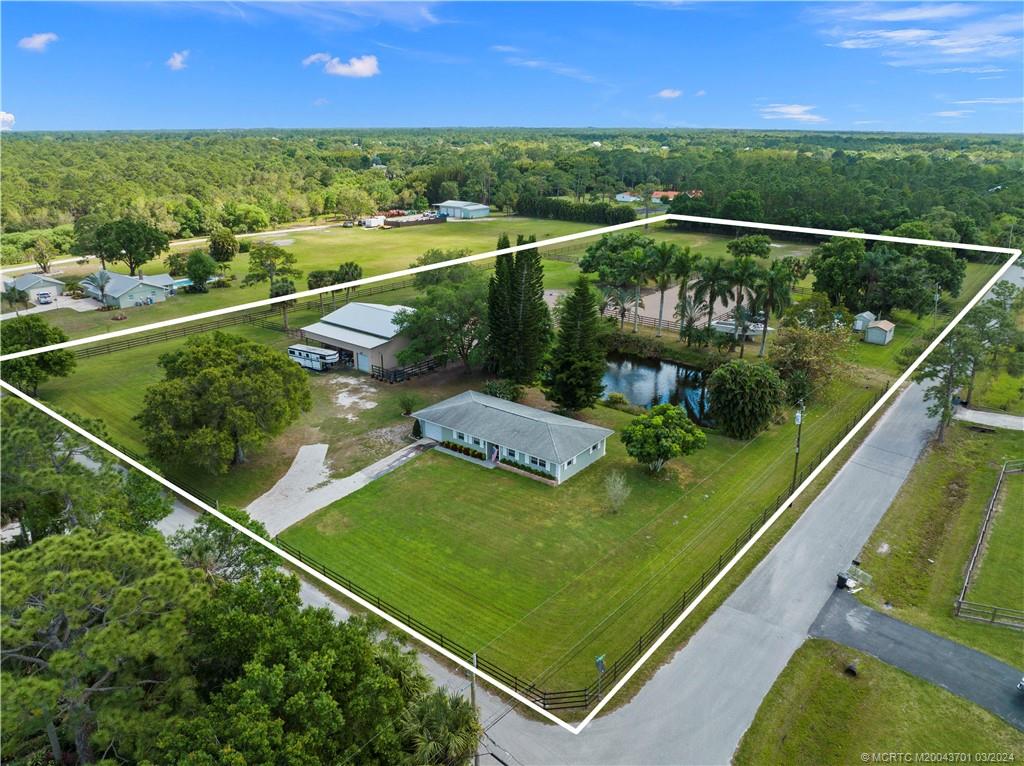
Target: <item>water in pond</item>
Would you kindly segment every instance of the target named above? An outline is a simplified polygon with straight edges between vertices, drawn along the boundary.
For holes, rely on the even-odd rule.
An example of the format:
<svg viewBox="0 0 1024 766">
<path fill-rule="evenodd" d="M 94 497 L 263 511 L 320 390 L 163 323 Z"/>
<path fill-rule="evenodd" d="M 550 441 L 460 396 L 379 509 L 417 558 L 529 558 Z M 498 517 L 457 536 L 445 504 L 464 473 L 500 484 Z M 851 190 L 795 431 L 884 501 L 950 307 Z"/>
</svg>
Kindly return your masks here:
<svg viewBox="0 0 1024 766">
<path fill-rule="evenodd" d="M 650 360 L 622 354 L 610 354 L 607 359 L 607 368 L 603 378 L 605 396 L 614 392 L 620 393 L 632 404 L 648 407 L 663 403 L 668 403 L 685 406 L 692 419 L 698 422 L 706 422 L 706 414 L 701 408 L 702 393 L 704 386 L 704 374 L 701 370 L 672 362 Z"/>
</svg>

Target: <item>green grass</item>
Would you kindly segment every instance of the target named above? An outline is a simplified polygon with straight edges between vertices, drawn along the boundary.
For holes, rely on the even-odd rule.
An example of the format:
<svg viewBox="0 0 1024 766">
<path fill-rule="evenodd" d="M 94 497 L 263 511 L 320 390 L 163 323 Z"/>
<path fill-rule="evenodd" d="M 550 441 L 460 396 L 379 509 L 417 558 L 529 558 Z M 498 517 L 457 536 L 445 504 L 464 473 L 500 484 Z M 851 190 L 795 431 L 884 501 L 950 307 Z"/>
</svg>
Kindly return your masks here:
<svg viewBox="0 0 1024 766">
<path fill-rule="evenodd" d="M 1014 376 L 1003 370 L 996 371 L 984 370 L 978 373 L 972 403 L 975 406 L 1001 411 L 1016 415 L 1024 415 L 1024 380 L 1019 376 Z"/>
<path fill-rule="evenodd" d="M 680 594 L 790 482 L 794 425 L 786 422 L 745 443 L 710 434 L 707 449 L 671 465 L 662 476 L 653 477 L 627 457 L 619 439 L 610 438 L 608 456 L 556 489 L 497 469 L 490 470 L 438 453 L 425 454 L 286 531 L 283 538 L 457 641 L 546 689 L 573 688 L 592 681 L 594 655 L 605 654 L 613 661 Z M 866 389 L 837 383 L 832 399 L 811 409 L 804 428 L 805 455 L 816 455 L 874 395 Z M 616 469 L 626 475 L 634 491 L 625 510 L 615 515 L 606 511 L 603 479 Z M 586 417 L 619 431 L 631 418 L 622 412 L 599 406 Z"/>
<path fill-rule="evenodd" d="M 861 553 L 862 567 L 873 576 L 873 584 L 858 594 L 863 601 L 878 609 L 889 603 L 893 616 L 984 651 L 1019 667 L 1024 663 L 1024 636 L 1019 631 L 956 619 L 951 608 L 963 584 L 963 575 L 982 522 L 985 510 L 1003 460 L 1021 457 L 1022 443 L 1019 433 L 1002 429 L 991 433 L 979 433 L 956 422 L 947 429 L 945 444 L 932 444 L 919 461 Z M 994 573 L 994 588 L 1013 587 L 1013 570 Z M 1013 548 L 1013 524 L 1005 544 Z"/>
<path fill-rule="evenodd" d="M 976 571 L 967 594 L 968 601 L 1024 611 L 1024 473 L 1006 474 L 997 503 L 997 511 L 988 534 L 980 564 Z"/>
<path fill-rule="evenodd" d="M 1015 762 L 1024 757 L 1024 734 L 978 706 L 928 682 L 913 677 L 874 658 L 823 640 L 809 640 L 796 652 L 762 703 L 754 722 L 742 740 L 733 761 L 736 766 L 761 766 L 765 764 L 862 764 L 862 753 L 1011 753 Z M 858 662 L 858 676 L 844 674 L 844 669 L 853 659 Z"/>
</svg>

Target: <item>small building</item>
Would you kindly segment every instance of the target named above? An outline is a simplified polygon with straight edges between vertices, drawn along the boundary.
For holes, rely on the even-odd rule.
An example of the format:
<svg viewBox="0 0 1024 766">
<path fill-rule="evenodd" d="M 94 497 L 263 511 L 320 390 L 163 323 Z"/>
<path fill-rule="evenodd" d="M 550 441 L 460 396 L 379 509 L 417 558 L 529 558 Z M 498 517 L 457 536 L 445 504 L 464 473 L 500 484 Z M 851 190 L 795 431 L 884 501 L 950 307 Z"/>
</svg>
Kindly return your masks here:
<svg viewBox="0 0 1024 766">
<path fill-rule="evenodd" d="M 450 442 L 483 452 L 488 462 L 511 464 L 547 474 L 554 482 L 559 484 L 606 455 L 606 439 L 615 432 L 608 429 L 474 391 L 467 391 L 412 414 L 419 422 L 421 435 L 442 442 Z"/>
<path fill-rule="evenodd" d="M 437 205 L 438 212 L 443 215 L 449 218 L 462 219 L 473 219 L 485 217 L 490 215 L 490 211 L 489 206 L 483 204 L 465 201 L 453 200 L 448 200 Z"/>
<path fill-rule="evenodd" d="M 316 323 L 302 328 L 300 334 L 303 339 L 317 342 L 326 347 L 339 351 L 340 363 L 368 373 L 381 374 L 399 366 L 397 354 L 408 345 L 408 339 L 401 334 L 394 320 L 399 311 L 412 311 L 406 306 L 352 302 L 326 315 Z"/>
<path fill-rule="evenodd" d="M 863 311 L 854 317 L 852 328 L 857 332 L 864 332 L 870 324 L 876 320 L 876 315 L 869 311 Z"/>
<path fill-rule="evenodd" d="M 20 275 L 14 279 L 4 280 L 4 288 L 9 289 L 13 287 L 27 294 L 29 301 L 36 302 L 39 293 L 48 293 L 52 296 L 62 295 L 66 285 L 61 281 L 48 275 L 39 273 Z"/>
<path fill-rule="evenodd" d="M 152 276 L 132 276 L 101 270 L 86 277 L 80 283 L 86 294 L 109 307 L 122 309 L 134 306 L 143 306 L 165 301 L 174 288 L 175 280 L 166 273 Z"/>
<path fill-rule="evenodd" d="M 629 192 L 622 192 L 615 195 L 615 201 L 622 203 L 630 203 L 639 202 L 641 198 L 638 196 Z"/>
<path fill-rule="evenodd" d="M 868 324 L 865 331 L 864 338 L 866 342 L 878 345 L 887 345 L 893 340 L 895 326 L 892 322 L 885 320 L 875 320 Z"/>
<path fill-rule="evenodd" d="M 675 191 L 659 190 L 651 192 L 651 201 L 657 203 L 666 200 L 670 203 L 681 192 Z"/>
</svg>

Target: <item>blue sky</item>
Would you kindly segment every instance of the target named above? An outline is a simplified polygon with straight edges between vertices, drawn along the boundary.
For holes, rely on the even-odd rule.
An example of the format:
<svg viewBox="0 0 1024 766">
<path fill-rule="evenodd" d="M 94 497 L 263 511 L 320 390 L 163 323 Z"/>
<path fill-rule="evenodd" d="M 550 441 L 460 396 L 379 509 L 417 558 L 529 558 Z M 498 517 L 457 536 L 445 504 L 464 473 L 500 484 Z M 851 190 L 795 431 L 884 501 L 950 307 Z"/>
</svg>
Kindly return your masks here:
<svg viewBox="0 0 1024 766">
<path fill-rule="evenodd" d="M 0 7 L 2 26 L 0 127 L 23 130 L 245 128 L 250 127 L 607 126 L 995 132 L 1019 133 L 1022 128 L 1023 11 L 1020 3 L 392 3 L 3 3 Z"/>
</svg>

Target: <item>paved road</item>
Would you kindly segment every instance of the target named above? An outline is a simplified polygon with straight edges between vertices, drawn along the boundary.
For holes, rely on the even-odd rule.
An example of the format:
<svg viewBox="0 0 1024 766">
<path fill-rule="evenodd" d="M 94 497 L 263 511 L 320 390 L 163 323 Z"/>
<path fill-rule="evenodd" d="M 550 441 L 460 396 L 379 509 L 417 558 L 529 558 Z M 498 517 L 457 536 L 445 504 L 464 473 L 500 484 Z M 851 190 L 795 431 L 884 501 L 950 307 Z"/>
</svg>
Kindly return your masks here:
<svg viewBox="0 0 1024 766">
<path fill-rule="evenodd" d="M 1024 695 L 1015 688 L 1024 672 L 992 657 L 903 622 L 865 606 L 847 591 L 835 591 L 811 628 L 811 635 L 824 638 L 864 652 L 975 703 L 1024 731 Z"/>
<path fill-rule="evenodd" d="M 833 593 L 836 573 L 855 557 L 890 504 L 933 431 L 918 385 L 904 391 L 842 469 L 778 544 L 685 646 L 648 682 L 628 705 L 595 720 L 577 737 L 512 712 L 488 730 L 495 741 L 524 764 L 727 764 L 768 690 L 806 636 L 817 615 Z"/>
<path fill-rule="evenodd" d="M 954 419 L 965 421 L 985 426 L 1018 431 L 1024 431 L 1024 416 L 1020 416 L 1004 413 L 966 408 L 962 406 L 957 406 L 953 415 Z"/>
</svg>

